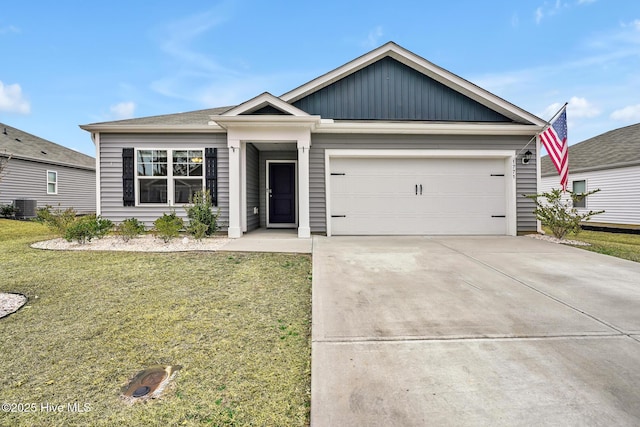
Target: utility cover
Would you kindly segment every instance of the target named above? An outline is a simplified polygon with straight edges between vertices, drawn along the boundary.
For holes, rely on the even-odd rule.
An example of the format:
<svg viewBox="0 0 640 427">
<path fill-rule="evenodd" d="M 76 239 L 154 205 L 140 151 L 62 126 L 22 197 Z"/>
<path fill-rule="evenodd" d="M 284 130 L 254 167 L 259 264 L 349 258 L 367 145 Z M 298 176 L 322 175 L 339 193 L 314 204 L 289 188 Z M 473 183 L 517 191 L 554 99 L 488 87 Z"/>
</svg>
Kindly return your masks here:
<svg viewBox="0 0 640 427">
<path fill-rule="evenodd" d="M 155 365 L 137 373 L 124 389 L 123 387 L 122 398 L 130 403 L 134 403 L 138 401 L 159 397 L 180 368 L 182 367 L 178 365 Z"/>
</svg>

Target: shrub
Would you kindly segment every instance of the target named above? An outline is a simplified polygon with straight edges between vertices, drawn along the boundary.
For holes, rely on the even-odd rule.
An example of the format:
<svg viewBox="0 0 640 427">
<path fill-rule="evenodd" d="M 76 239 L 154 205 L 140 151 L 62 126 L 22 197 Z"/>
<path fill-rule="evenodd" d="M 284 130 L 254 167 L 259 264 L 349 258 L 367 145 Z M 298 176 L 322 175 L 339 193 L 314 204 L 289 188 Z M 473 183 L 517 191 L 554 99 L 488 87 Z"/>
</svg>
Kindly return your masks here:
<svg viewBox="0 0 640 427">
<path fill-rule="evenodd" d="M 593 190 L 586 193 L 577 193 L 567 190 L 569 198 L 564 198 L 561 189 L 553 189 L 549 192 L 524 196 L 534 200 L 536 204 L 534 211 L 537 219 L 545 226 L 549 228 L 555 237 L 562 239 L 569 233 L 579 234 L 581 221 L 586 221 L 595 215 L 603 213 L 605 211 L 590 211 L 586 213 L 580 213 L 573 206 L 579 201 L 590 195 L 600 191 L 599 189 Z M 539 199 L 546 199 L 546 202 Z"/>
<path fill-rule="evenodd" d="M 86 215 L 88 216 L 79 217 L 67 226 L 63 237 L 68 241 L 76 240 L 79 244 L 84 244 L 95 237 L 100 238 L 104 237 L 112 228 L 113 224 L 110 220 L 98 217 L 95 215 Z"/>
<path fill-rule="evenodd" d="M 6 218 L 13 218 L 17 212 L 17 208 L 12 204 L 8 204 L 6 205 L 0 205 L 0 215 L 1 215 Z"/>
<path fill-rule="evenodd" d="M 213 213 L 213 205 L 211 196 L 208 191 L 199 191 L 194 193 L 190 200 L 191 206 L 186 206 L 185 209 L 189 220 L 189 224 L 187 231 L 197 239 L 214 234 L 219 228 L 217 221 L 220 212 Z"/>
<path fill-rule="evenodd" d="M 68 227 L 76 220 L 76 211 L 72 208 L 67 208 L 65 211 L 60 208 L 53 210 L 51 205 L 47 205 L 46 207 L 37 209 L 37 211 L 35 220 L 47 226 L 60 237 L 64 237 Z"/>
<path fill-rule="evenodd" d="M 183 228 L 184 224 L 183 220 L 176 215 L 175 211 L 171 211 L 170 215 L 165 213 L 159 218 L 154 221 L 154 227 L 153 232 L 156 237 L 159 237 L 166 243 L 179 235 L 179 231 Z"/>
<path fill-rule="evenodd" d="M 127 242 L 131 239 L 137 237 L 145 231 L 144 225 L 135 218 L 129 218 L 121 222 L 117 227 L 117 231 L 123 241 Z"/>
</svg>

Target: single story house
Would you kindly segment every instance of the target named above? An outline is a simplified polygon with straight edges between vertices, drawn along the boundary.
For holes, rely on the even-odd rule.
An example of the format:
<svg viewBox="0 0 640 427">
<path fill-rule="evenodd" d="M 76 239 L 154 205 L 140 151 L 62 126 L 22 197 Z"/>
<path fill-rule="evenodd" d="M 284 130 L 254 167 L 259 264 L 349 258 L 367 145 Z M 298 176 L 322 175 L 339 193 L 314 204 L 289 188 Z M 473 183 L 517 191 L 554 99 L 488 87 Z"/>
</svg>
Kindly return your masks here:
<svg viewBox="0 0 640 427">
<path fill-rule="evenodd" d="M 598 189 L 602 191 L 587 197 L 579 203 L 578 211 L 605 210 L 604 213 L 593 217 L 588 223 L 593 226 L 620 228 L 640 228 L 640 123 L 609 131 L 568 147 L 569 169 L 569 181 L 568 188 L 580 193 Z M 548 191 L 553 188 L 559 188 L 559 177 L 548 155 L 541 158 L 541 191 Z"/>
<path fill-rule="evenodd" d="M 95 158 L 81 153 L 2 123 L 0 123 L 0 161 L 5 164 L 0 181 L 0 204 L 11 204 L 31 210 L 31 212 L 20 212 L 19 216 L 30 217 L 34 215 L 34 210 L 49 205 L 55 208 L 66 209 L 72 207 L 80 214 L 96 213 L 96 173 Z"/>
<path fill-rule="evenodd" d="M 97 149 L 98 214 L 117 222 L 134 216 L 148 225 L 160 215 L 172 209 L 184 216 L 183 206 L 195 190 L 206 189 L 211 192 L 229 236 L 234 239 L 257 228 L 294 228 L 302 239 L 313 233 L 332 235 L 415 235 L 448 234 L 512 235 L 537 231 L 533 202 L 521 195 L 537 192 L 537 144 L 529 142 L 547 122 L 392 42 L 389 42 L 280 96 L 263 93 L 236 106 L 84 125 L 80 127 L 90 132 Z M 523 159 L 525 149 L 533 158 L 529 161 Z"/>
</svg>

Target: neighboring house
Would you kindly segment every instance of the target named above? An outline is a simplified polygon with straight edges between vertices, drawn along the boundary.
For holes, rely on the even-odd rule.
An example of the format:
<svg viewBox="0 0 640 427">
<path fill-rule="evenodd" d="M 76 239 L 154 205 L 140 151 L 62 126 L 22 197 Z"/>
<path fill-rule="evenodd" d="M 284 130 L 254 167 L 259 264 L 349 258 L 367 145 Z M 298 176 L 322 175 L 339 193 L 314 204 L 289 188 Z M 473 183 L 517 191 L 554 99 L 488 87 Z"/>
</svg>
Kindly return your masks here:
<svg viewBox="0 0 640 427">
<path fill-rule="evenodd" d="M 605 213 L 593 217 L 589 222 L 592 225 L 615 227 L 640 226 L 640 123 L 613 130 L 573 145 L 568 149 L 569 169 L 569 180 L 568 189 L 581 193 L 597 189 L 602 190 L 585 198 L 577 207 L 579 211 L 597 210 L 605 210 Z M 541 158 L 541 191 L 548 191 L 553 188 L 559 188 L 559 180 L 557 172 L 548 155 Z"/>
<path fill-rule="evenodd" d="M 4 124 L 0 122 L 0 157 L 7 161 L 0 182 L 0 204 L 10 204 L 16 201 L 31 200 L 29 204 L 39 208 L 47 206 L 64 209 L 72 207 L 79 213 L 94 213 L 96 209 L 96 197 L 95 162 L 94 158 Z"/>
<path fill-rule="evenodd" d="M 536 143 L 526 149 L 528 141 L 544 127 L 545 121 L 391 42 L 278 97 L 266 92 L 237 106 L 85 125 L 98 149 L 98 213 L 116 222 L 133 216 L 149 224 L 164 212 L 173 210 L 184 217 L 184 204 L 194 191 L 205 188 L 211 192 L 229 236 L 235 238 L 257 228 L 296 228 L 300 238 L 317 232 L 329 235 L 390 235 L 468 234 L 513 235 L 537 230 L 533 201 L 522 196 L 537 191 Z M 526 164 L 521 161 L 523 149 L 533 152 L 533 160 Z"/>
</svg>

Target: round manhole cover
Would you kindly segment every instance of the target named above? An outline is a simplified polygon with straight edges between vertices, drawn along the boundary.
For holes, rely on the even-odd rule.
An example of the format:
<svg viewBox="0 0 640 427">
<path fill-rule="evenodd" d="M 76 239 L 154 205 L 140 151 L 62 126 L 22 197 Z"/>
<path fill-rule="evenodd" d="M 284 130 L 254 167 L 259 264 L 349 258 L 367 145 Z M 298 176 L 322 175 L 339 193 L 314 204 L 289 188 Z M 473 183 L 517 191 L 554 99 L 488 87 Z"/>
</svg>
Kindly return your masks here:
<svg viewBox="0 0 640 427">
<path fill-rule="evenodd" d="M 132 397 L 137 398 L 144 396 L 150 392 L 151 390 L 151 388 L 147 386 L 140 386 L 142 387 L 138 387 L 132 394 Z"/>
</svg>

